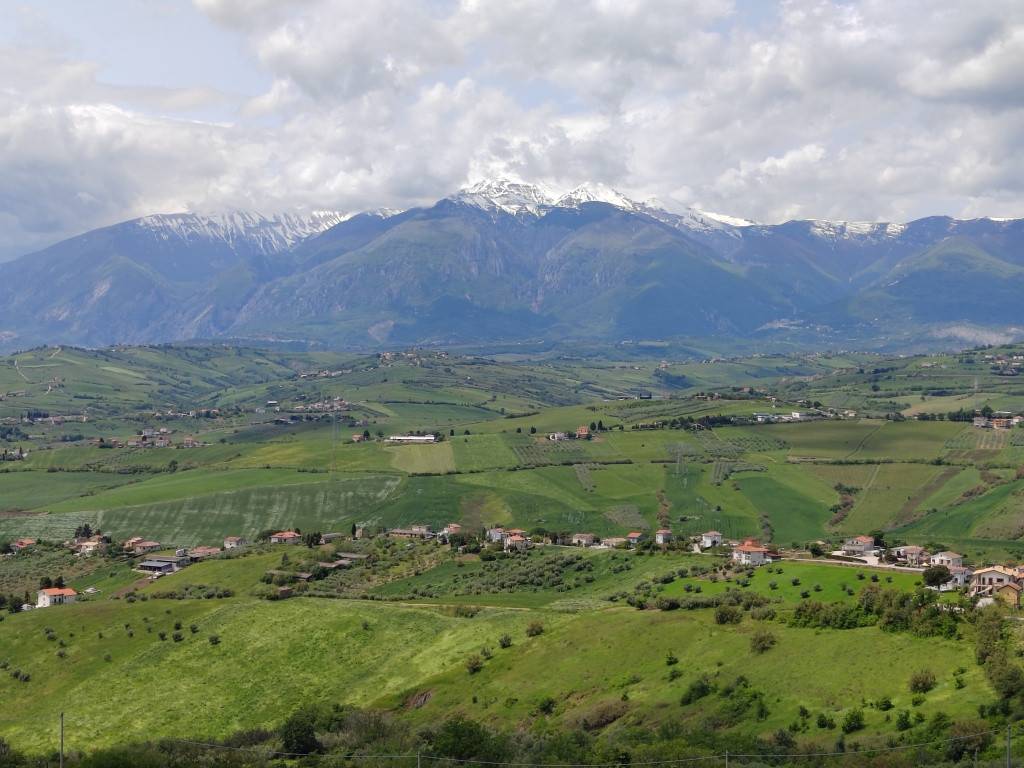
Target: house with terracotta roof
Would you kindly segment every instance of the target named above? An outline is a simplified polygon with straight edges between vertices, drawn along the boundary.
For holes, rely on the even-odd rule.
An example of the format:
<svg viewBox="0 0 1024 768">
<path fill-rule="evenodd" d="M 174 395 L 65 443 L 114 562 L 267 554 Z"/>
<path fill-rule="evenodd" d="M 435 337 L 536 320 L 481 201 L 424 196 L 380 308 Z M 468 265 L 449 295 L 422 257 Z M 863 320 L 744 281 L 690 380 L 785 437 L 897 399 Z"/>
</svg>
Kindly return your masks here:
<svg viewBox="0 0 1024 768">
<path fill-rule="evenodd" d="M 459 523 L 452 522 L 448 524 L 442 529 L 441 534 L 446 537 L 461 534 L 463 529 Z"/>
<path fill-rule="evenodd" d="M 627 534 L 626 539 L 629 545 L 634 546 L 638 545 L 642 541 L 644 537 L 643 533 L 638 531 L 634 531 Z"/>
<path fill-rule="evenodd" d="M 19 552 L 30 547 L 35 545 L 37 543 L 35 539 L 29 538 L 20 538 L 10 543 L 10 546 L 15 552 Z"/>
<path fill-rule="evenodd" d="M 596 541 L 596 536 L 592 533 L 577 533 L 572 536 L 571 542 L 575 546 L 591 547 Z"/>
<path fill-rule="evenodd" d="M 580 425 L 576 430 L 576 439 L 586 439 L 590 438 L 591 434 L 590 428 L 585 425 Z"/>
<path fill-rule="evenodd" d="M 664 545 L 670 543 L 672 540 L 672 532 L 668 529 L 658 529 L 655 533 L 655 543 L 659 545 Z"/>
<path fill-rule="evenodd" d="M 301 539 L 301 535 L 294 531 L 289 530 L 276 533 L 270 536 L 269 540 L 271 544 L 297 544 Z"/>
<path fill-rule="evenodd" d="M 709 531 L 701 534 L 700 545 L 700 549 L 707 549 L 718 546 L 721 546 L 723 542 L 723 537 L 721 533 L 717 531 Z"/>
<path fill-rule="evenodd" d="M 220 547 L 206 546 L 197 546 L 188 550 L 188 557 L 191 562 L 195 562 L 217 555 L 222 551 Z"/>
<path fill-rule="evenodd" d="M 77 597 L 77 593 L 74 589 L 66 588 L 47 588 L 38 590 L 36 608 L 42 608 L 65 604 L 70 604 L 75 602 Z"/>
<path fill-rule="evenodd" d="M 842 548 L 843 553 L 847 555 L 854 556 L 872 554 L 875 550 L 875 542 L 873 536 L 859 535 L 844 541 Z"/>
<path fill-rule="evenodd" d="M 137 543 L 136 543 L 132 550 L 135 555 L 141 555 L 158 550 L 162 547 L 159 542 L 148 540 L 143 540 Z"/>
<path fill-rule="evenodd" d="M 915 545 L 909 545 L 895 548 L 894 553 L 898 559 L 903 561 L 910 566 L 920 566 L 929 562 L 930 556 L 928 552 L 922 547 Z"/>
<path fill-rule="evenodd" d="M 769 562 L 768 555 L 768 549 L 760 544 L 756 539 L 748 538 L 741 544 L 734 547 L 732 553 L 732 560 L 742 565 L 760 566 Z"/>
<path fill-rule="evenodd" d="M 529 546 L 529 540 L 523 536 L 518 534 L 508 535 L 504 540 L 503 545 L 505 552 L 522 552 L 527 550 Z"/>
<path fill-rule="evenodd" d="M 246 546 L 248 542 L 244 537 L 238 536 L 229 536 L 224 538 L 223 545 L 224 549 L 240 548 Z"/>
</svg>

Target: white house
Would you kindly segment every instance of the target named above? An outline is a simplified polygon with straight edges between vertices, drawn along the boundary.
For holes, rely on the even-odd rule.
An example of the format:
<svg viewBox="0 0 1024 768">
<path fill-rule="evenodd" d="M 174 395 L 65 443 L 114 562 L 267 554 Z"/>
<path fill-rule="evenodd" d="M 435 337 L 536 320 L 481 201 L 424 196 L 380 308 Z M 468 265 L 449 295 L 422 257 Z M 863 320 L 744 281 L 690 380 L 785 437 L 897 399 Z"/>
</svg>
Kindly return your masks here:
<svg viewBox="0 0 1024 768">
<path fill-rule="evenodd" d="M 521 552 L 527 550 L 530 542 L 523 536 L 516 533 L 505 538 L 504 543 L 504 548 L 506 552 L 513 551 Z"/>
<path fill-rule="evenodd" d="M 905 561 L 909 566 L 919 566 L 929 562 L 930 555 L 924 548 L 916 545 L 909 545 L 895 548 L 895 553 L 898 559 Z"/>
<path fill-rule="evenodd" d="M 846 540 L 843 544 L 842 550 L 845 555 L 863 555 L 872 553 L 875 549 L 874 537 L 865 535 L 859 535 Z"/>
<path fill-rule="evenodd" d="M 643 540 L 644 534 L 638 531 L 634 531 L 627 534 L 626 539 L 629 545 L 634 546 L 638 544 Z"/>
<path fill-rule="evenodd" d="M 701 534 L 700 546 L 702 550 L 722 545 L 723 539 L 722 534 L 717 531 L 709 531 Z"/>
<path fill-rule="evenodd" d="M 487 529 L 486 536 L 488 541 L 494 543 L 502 543 L 506 537 L 506 531 L 501 527 L 496 527 Z"/>
<path fill-rule="evenodd" d="M 245 547 L 248 542 L 244 537 L 238 536 L 229 536 L 224 539 L 223 543 L 224 549 L 228 549 Z"/>
<path fill-rule="evenodd" d="M 596 541 L 596 536 L 591 533 L 577 533 L 572 536 L 572 544 L 575 546 L 591 547 Z"/>
<path fill-rule="evenodd" d="M 75 590 L 68 588 L 46 588 L 38 590 L 36 607 L 41 608 L 65 604 L 70 604 L 76 602 L 77 594 Z"/>
<path fill-rule="evenodd" d="M 658 529 L 655 534 L 655 542 L 659 545 L 664 545 L 670 543 L 672 540 L 672 532 L 668 529 Z"/>
<path fill-rule="evenodd" d="M 963 556 L 957 553 L 948 551 L 944 551 L 932 555 L 930 559 L 930 565 L 937 566 L 945 566 L 950 569 L 957 567 L 963 567 Z"/>
<path fill-rule="evenodd" d="M 428 435 L 392 435 L 388 437 L 388 441 L 396 443 L 409 444 L 424 444 L 436 442 L 436 437 L 432 434 Z"/>
<path fill-rule="evenodd" d="M 754 539 L 746 539 L 743 543 L 733 548 L 732 555 L 733 561 L 744 565 L 760 566 L 770 561 L 767 555 L 768 549 L 762 546 Z"/>
<path fill-rule="evenodd" d="M 301 535 L 294 531 L 281 531 L 270 536 L 270 544 L 297 544 L 301 539 Z"/>
</svg>

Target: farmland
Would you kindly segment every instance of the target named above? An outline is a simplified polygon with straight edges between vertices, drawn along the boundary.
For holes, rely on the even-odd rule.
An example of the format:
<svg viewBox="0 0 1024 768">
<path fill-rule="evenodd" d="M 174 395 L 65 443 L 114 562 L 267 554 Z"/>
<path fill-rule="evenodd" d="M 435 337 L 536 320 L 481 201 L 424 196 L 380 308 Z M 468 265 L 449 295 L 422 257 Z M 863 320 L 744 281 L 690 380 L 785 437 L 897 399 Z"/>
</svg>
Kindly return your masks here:
<svg viewBox="0 0 1024 768">
<path fill-rule="evenodd" d="M 25 452 L 0 465 L 0 545 L 24 536 L 44 541 L 38 548 L 0 559 L 0 593 L 20 595 L 50 576 L 94 591 L 77 606 L 7 615 L 0 625 L 0 660 L 32 674 L 28 683 L 0 674 L 0 695 L 17 716 L 0 715 L 0 737 L 35 754 L 51 744 L 32 724 L 66 710 L 69 729 L 98 747 L 157 735 L 220 740 L 241 729 L 272 728 L 309 700 L 385 712 L 404 728 L 417 729 L 461 713 L 501 732 L 519 726 L 575 732 L 615 745 L 639 728 L 686 733 L 686 755 L 699 747 L 694 734 L 709 728 L 715 739 L 748 739 L 755 746 L 782 729 L 801 744 L 833 747 L 838 732 L 808 724 L 800 708 L 838 721 L 863 701 L 866 743 L 919 737 L 937 713 L 966 722 L 997 698 L 973 653 L 973 624 L 964 620 L 951 637 L 885 631 L 873 620 L 847 630 L 798 626 L 790 618 L 807 600 L 856 607 L 866 587 L 915 593 L 921 574 L 813 561 L 808 549 L 864 533 L 963 553 L 972 565 L 1024 559 L 1024 430 L 974 428 L 960 408 L 1018 408 L 1013 380 L 990 375 L 982 352 L 895 360 L 863 355 L 660 361 L 423 352 L 353 355 L 202 348 L 37 349 L 0 361 L 0 450 Z M 247 556 L 217 558 L 148 584 L 122 558 L 75 558 L 59 546 L 85 524 L 118 540 L 141 535 L 169 548 L 220 544 L 228 534 L 254 538 L 271 529 L 349 533 L 459 522 L 472 538 L 490 526 L 521 527 L 542 540 L 584 531 L 605 538 L 668 527 L 681 544 L 666 553 L 541 547 L 517 558 L 490 559 L 437 546 L 379 538 L 345 544 L 374 554 L 371 562 L 318 577 L 291 600 L 268 600 L 268 572 L 316 566 L 313 552 L 257 546 Z M 731 539 L 756 537 L 794 558 L 748 574 L 725 571 L 722 556 L 689 552 L 687 539 L 713 528 Z M 738 591 L 772 608 L 756 619 L 749 604 L 736 624 L 717 624 L 708 600 L 732 599 Z M 168 698 L 165 708 L 149 708 L 130 687 L 112 690 L 96 681 L 141 674 Z M 922 702 L 912 703 L 906 677 L 926 664 L 939 681 Z M 905 733 L 871 703 L 881 698 L 922 717 Z M 740 675 L 747 698 L 767 711 L 725 716 Z M 832 659 L 871 658 L 871 676 L 849 675 Z M 705 675 L 711 681 L 704 707 L 679 701 Z M 432 444 L 393 444 L 389 434 L 435 434 Z M 778 647 L 753 655 L 750 639 L 769 630 Z M 465 660 L 485 648 L 491 656 L 470 674 Z M 143 434 L 162 439 L 161 447 L 139 447 Z M 530 622 L 543 623 L 543 634 L 527 637 Z M 268 679 L 268 668 L 296 671 Z"/>
</svg>

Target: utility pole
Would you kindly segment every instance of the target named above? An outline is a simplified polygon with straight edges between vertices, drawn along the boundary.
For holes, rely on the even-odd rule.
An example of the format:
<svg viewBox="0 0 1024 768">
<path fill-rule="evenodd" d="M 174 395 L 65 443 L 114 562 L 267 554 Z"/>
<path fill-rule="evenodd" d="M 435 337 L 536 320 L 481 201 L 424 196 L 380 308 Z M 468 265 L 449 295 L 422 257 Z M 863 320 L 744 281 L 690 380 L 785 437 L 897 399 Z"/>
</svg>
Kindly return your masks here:
<svg viewBox="0 0 1024 768">
<path fill-rule="evenodd" d="M 60 712 L 60 738 L 59 761 L 60 768 L 63 768 L 64 764 L 64 713 Z"/>
<path fill-rule="evenodd" d="M 729 754 L 728 750 L 726 750 L 725 755 L 725 768 L 729 768 Z"/>
<path fill-rule="evenodd" d="M 1012 726 L 1008 723 L 1006 734 L 1006 768 L 1012 768 L 1011 743 Z"/>
</svg>

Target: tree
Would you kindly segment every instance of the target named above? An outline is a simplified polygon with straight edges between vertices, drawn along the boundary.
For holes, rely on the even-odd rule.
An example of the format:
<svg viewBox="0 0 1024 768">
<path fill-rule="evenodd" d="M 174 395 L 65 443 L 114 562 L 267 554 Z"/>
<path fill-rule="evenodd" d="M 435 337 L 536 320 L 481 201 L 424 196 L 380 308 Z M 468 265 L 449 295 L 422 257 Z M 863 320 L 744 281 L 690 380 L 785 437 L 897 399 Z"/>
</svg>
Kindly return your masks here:
<svg viewBox="0 0 1024 768">
<path fill-rule="evenodd" d="M 950 581 L 951 574 L 947 566 L 941 565 L 932 565 L 925 569 L 922 575 L 923 582 L 930 587 L 936 588 Z"/>
<path fill-rule="evenodd" d="M 310 709 L 300 709 L 289 717 L 281 726 L 279 735 L 282 741 L 282 751 L 293 754 L 308 754 L 320 751 L 321 745 L 316 736 L 316 714 Z"/>
<path fill-rule="evenodd" d="M 761 654 L 766 652 L 776 645 L 777 639 L 775 635 L 767 630 L 758 630 L 751 636 L 750 646 L 753 653 Z"/>
<path fill-rule="evenodd" d="M 864 728 L 865 724 L 863 711 L 859 709 L 853 709 L 848 712 L 844 718 L 842 726 L 843 733 L 847 734 L 855 732 Z"/>
<path fill-rule="evenodd" d="M 59 589 L 63 589 L 65 587 L 65 583 L 64 579 L 62 575 L 58 575 L 54 581 L 53 586 Z"/>
<path fill-rule="evenodd" d="M 934 688 L 936 681 L 936 676 L 931 670 L 920 670 L 913 673 L 909 682 L 909 688 L 911 692 L 921 694 L 926 693 Z"/>
</svg>

